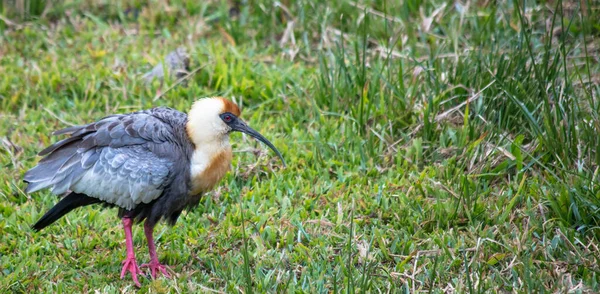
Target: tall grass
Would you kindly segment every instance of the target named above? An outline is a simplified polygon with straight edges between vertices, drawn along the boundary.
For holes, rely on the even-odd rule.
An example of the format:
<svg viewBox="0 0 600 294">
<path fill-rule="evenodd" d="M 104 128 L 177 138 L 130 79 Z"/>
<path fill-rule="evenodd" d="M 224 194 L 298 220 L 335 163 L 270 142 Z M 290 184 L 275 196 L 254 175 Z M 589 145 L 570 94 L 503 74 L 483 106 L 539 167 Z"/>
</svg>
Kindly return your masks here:
<svg viewBox="0 0 600 294">
<path fill-rule="evenodd" d="M 480 89 L 492 84 L 470 107 L 465 124 L 469 124 L 468 141 L 487 133 L 486 141 L 496 145 L 507 141 L 521 149 L 515 151 L 523 154 L 522 162 L 515 166 L 517 174 L 540 171 L 549 173 L 549 184 L 571 185 L 570 197 L 549 197 L 549 205 L 556 214 L 568 224 L 578 227 L 594 227 L 600 224 L 596 213 L 599 206 L 595 184 L 590 180 L 598 163 L 598 106 L 594 99 L 599 89 L 589 82 L 591 57 L 586 49 L 590 42 L 583 34 L 573 37 L 568 32 L 573 31 L 574 21 L 579 19 L 582 33 L 588 31 L 593 17 L 583 11 L 575 11 L 568 16 L 563 14 L 563 1 L 557 1 L 544 14 L 525 17 L 526 9 L 522 1 L 513 1 L 513 10 L 491 10 L 508 21 L 497 23 L 490 17 L 472 18 L 461 21 L 463 31 L 471 36 L 468 41 L 457 39 L 457 47 L 466 51 L 455 51 L 456 58 L 442 59 L 438 57 L 444 48 L 431 45 L 428 58 L 420 62 L 402 58 L 399 50 L 392 58 L 392 50 L 411 48 L 411 43 L 401 44 L 388 42 L 400 39 L 388 31 L 386 44 L 372 39 L 370 25 L 372 17 L 364 11 L 343 16 L 348 19 L 359 18 L 360 22 L 347 24 L 330 47 L 319 56 L 319 68 L 321 73 L 315 83 L 314 100 L 322 113 L 340 115 L 352 127 L 344 128 L 347 137 L 357 139 L 348 141 L 348 147 L 368 156 L 361 159 L 361 165 L 370 160 L 381 164 L 385 160 L 382 156 L 396 140 L 409 140 L 410 129 L 403 128 L 416 120 L 422 124 L 419 133 L 426 142 L 438 142 L 446 126 L 435 118 L 444 111 L 459 105 Z M 582 66 L 573 66 L 573 54 L 578 54 L 586 63 Z M 390 48 L 388 54 L 377 54 L 376 46 Z M 423 108 L 423 117 L 414 117 L 415 107 Z M 577 49 L 573 38 L 579 38 L 584 50 Z M 508 22 L 517 20 L 517 29 L 508 28 Z M 414 26 L 406 25 L 405 31 L 420 31 Z M 417 38 L 429 38 L 422 31 Z M 429 148 L 426 157 L 434 156 Z M 520 135 L 524 135 L 523 140 L 514 141 Z M 420 79 L 409 77 L 420 73 Z M 489 44 L 489 40 L 503 40 Z"/>
<path fill-rule="evenodd" d="M 46 8 L 57 2 L 63 2 L 61 1 L 55 1 L 51 0 L 47 1 L 37 0 L 3 0 L 0 3 L 0 12 L 4 15 L 10 17 L 16 17 L 21 20 L 29 20 L 33 19 L 38 18 L 43 14 Z"/>
</svg>

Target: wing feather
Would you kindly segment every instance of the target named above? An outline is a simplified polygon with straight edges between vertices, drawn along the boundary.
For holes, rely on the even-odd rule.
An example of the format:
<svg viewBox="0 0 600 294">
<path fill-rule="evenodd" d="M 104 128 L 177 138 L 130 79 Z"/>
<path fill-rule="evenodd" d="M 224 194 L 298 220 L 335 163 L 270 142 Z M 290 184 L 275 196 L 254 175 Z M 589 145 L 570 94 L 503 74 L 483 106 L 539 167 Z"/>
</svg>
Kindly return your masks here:
<svg viewBox="0 0 600 294">
<path fill-rule="evenodd" d="M 150 202 L 161 194 L 165 184 L 169 179 L 170 172 L 173 164 L 170 159 L 160 158 L 142 146 L 127 146 L 129 147 L 115 148 L 107 147 L 102 149 L 101 153 L 93 168 L 85 170 L 80 178 L 71 185 L 71 191 L 84 194 L 120 206 L 129 210 L 134 208 L 137 204 Z"/>
<path fill-rule="evenodd" d="M 70 134 L 70 136 L 42 150 L 39 155 L 45 156 L 36 166 L 25 173 L 24 180 L 29 184 L 26 191 L 31 192 L 50 187 L 53 193 L 61 194 L 69 190 L 87 195 L 130 210 L 140 203 L 149 203 L 161 195 L 165 187 L 173 178 L 174 166 L 177 161 L 177 156 L 181 156 L 174 134 L 174 127 L 185 127 L 179 125 L 175 126 L 154 115 L 153 109 L 128 114 L 108 116 L 94 123 L 82 126 L 71 127 L 55 132 L 55 134 Z M 176 121 L 181 124 L 185 119 L 185 114 L 171 109 L 158 108 L 161 114 L 178 116 Z"/>
</svg>

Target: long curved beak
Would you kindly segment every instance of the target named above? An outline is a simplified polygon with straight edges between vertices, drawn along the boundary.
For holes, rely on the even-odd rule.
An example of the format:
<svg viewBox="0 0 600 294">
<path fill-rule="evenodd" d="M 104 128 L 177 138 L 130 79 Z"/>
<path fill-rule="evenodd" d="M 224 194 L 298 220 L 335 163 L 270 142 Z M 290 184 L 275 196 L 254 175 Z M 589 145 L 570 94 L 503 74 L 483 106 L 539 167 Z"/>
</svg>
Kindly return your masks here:
<svg viewBox="0 0 600 294">
<path fill-rule="evenodd" d="M 234 122 L 229 125 L 233 129 L 231 130 L 242 132 L 247 134 L 262 142 L 272 149 L 278 156 L 282 161 L 284 167 L 286 167 L 286 164 L 284 159 L 281 153 L 277 149 L 274 145 L 258 132 L 250 127 L 244 122 L 240 119 L 238 118 Z"/>
</svg>

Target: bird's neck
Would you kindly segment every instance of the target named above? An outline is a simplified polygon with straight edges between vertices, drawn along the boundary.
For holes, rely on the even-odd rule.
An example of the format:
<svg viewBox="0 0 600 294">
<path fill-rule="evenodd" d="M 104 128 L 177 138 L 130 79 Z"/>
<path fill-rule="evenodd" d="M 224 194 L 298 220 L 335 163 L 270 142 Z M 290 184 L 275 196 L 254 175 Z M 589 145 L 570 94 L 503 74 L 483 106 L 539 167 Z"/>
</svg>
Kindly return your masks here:
<svg viewBox="0 0 600 294">
<path fill-rule="evenodd" d="M 229 136 L 223 136 L 223 138 L 219 140 L 213 140 L 200 143 L 202 144 L 197 144 L 192 156 L 190 164 L 191 182 L 191 193 L 193 195 L 210 190 L 213 186 L 217 184 L 230 168 L 232 157 L 232 151 L 229 142 Z"/>
</svg>

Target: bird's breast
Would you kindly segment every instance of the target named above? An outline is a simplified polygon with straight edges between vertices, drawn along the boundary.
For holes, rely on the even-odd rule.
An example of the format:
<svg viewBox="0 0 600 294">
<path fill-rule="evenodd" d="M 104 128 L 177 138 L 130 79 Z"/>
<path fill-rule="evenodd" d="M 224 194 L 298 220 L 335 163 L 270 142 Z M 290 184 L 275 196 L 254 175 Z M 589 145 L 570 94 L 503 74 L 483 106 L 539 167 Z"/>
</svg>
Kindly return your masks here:
<svg viewBox="0 0 600 294">
<path fill-rule="evenodd" d="M 216 146 L 211 149 L 209 145 L 204 148 L 197 148 L 192 155 L 191 166 L 191 188 L 190 195 L 196 195 L 208 191 L 214 187 L 225 175 L 230 168 L 232 157 L 232 150 L 228 143 L 220 146 Z"/>
</svg>

